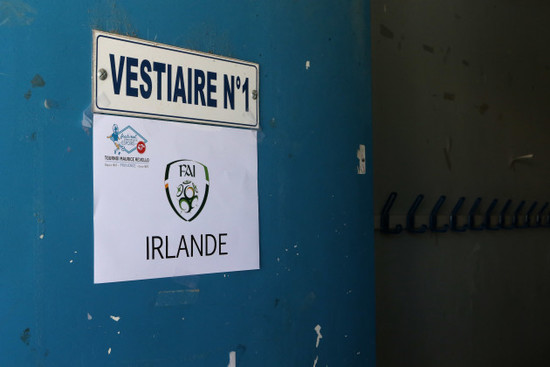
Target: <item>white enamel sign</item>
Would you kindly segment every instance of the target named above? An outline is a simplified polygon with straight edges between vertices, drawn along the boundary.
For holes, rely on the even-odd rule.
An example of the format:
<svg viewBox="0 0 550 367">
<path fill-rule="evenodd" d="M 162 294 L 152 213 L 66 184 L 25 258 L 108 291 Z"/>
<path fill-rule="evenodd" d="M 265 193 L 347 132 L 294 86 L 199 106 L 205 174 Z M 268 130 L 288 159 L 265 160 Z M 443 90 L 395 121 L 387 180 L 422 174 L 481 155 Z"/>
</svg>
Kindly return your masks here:
<svg viewBox="0 0 550 367">
<path fill-rule="evenodd" d="M 189 50 L 94 30 L 93 55 L 93 112 L 98 113 L 122 115 L 220 125 L 253 128 L 258 128 L 259 120 L 258 101 L 259 77 L 259 64 Z"/>
<path fill-rule="evenodd" d="M 259 269 L 258 195 L 257 186 L 257 131 L 252 129 L 240 129 L 96 114 L 93 125 L 94 221 L 94 283 L 100 283 L 254 269 Z"/>
</svg>

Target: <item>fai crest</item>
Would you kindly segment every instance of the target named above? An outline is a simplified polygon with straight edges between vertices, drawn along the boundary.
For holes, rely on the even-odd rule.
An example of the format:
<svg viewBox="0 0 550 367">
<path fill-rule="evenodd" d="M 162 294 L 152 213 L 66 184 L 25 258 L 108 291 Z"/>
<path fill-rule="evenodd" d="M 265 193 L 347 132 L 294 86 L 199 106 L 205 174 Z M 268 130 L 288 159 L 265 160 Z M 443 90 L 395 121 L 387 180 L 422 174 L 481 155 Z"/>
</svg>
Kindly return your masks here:
<svg viewBox="0 0 550 367">
<path fill-rule="evenodd" d="M 191 221 L 199 215 L 204 207 L 207 200 L 209 189 L 209 175 L 208 168 L 202 163 L 190 160 L 183 159 L 172 162 L 167 165 L 165 173 L 165 188 L 167 197 L 170 204 L 175 213 L 181 218 L 186 221 Z"/>
</svg>

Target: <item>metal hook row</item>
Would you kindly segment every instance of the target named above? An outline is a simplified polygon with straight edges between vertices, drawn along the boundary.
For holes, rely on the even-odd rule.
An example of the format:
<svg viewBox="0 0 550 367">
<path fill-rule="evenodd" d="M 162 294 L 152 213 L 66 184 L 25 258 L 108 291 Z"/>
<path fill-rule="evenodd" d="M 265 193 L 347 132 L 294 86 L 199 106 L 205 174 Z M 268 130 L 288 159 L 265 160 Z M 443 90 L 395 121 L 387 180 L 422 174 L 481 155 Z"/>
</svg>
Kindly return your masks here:
<svg viewBox="0 0 550 367">
<path fill-rule="evenodd" d="M 458 214 L 465 200 L 465 197 L 460 197 L 454 207 L 449 216 L 449 223 L 439 226 L 437 222 L 437 217 L 440 209 L 446 199 L 445 195 L 440 196 L 430 213 L 428 225 L 423 224 L 416 227 L 415 220 L 417 210 L 424 198 L 423 194 L 418 195 L 411 206 L 407 214 L 405 229 L 399 224 L 390 229 L 390 211 L 398 193 L 392 192 L 389 196 L 382 210 L 381 216 L 380 231 L 384 233 L 396 234 L 402 232 L 403 229 L 412 233 L 423 233 L 429 230 L 433 232 L 445 232 L 449 231 L 462 232 L 469 230 L 475 231 L 486 230 L 509 230 L 517 228 L 527 228 L 550 227 L 550 212 L 544 214 L 549 204 L 547 201 L 536 213 L 533 218 L 538 202 L 534 201 L 524 215 L 522 223 L 520 224 L 521 213 L 526 202 L 522 200 L 512 214 L 511 220 L 507 223 L 506 219 L 512 200 L 508 199 L 499 213 L 497 223 L 492 223 L 491 218 L 499 200 L 494 199 L 489 205 L 484 215 L 482 223 L 477 223 L 475 218 L 482 200 L 479 196 L 474 202 L 468 213 L 466 224 L 458 226 Z"/>
</svg>

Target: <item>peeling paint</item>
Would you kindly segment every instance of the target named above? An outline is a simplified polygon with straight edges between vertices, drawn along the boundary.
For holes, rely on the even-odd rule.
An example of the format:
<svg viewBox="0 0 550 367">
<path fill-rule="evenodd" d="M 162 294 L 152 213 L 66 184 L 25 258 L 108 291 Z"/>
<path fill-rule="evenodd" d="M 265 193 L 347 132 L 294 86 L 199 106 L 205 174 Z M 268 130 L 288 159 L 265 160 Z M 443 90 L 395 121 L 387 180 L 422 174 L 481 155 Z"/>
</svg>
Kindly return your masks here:
<svg viewBox="0 0 550 367">
<path fill-rule="evenodd" d="M 320 339 L 324 338 L 323 337 L 321 333 L 320 334 L 321 326 L 319 324 L 315 326 L 314 330 L 315 330 L 317 334 L 316 347 L 317 348 L 319 347 Z"/>
<path fill-rule="evenodd" d="M 229 362 L 228 367 L 236 367 L 236 353 L 235 351 L 231 351 L 229 354 Z"/>
<path fill-rule="evenodd" d="M 319 357 L 317 355 L 314 361 L 313 367 L 316 367 L 318 360 Z"/>
</svg>

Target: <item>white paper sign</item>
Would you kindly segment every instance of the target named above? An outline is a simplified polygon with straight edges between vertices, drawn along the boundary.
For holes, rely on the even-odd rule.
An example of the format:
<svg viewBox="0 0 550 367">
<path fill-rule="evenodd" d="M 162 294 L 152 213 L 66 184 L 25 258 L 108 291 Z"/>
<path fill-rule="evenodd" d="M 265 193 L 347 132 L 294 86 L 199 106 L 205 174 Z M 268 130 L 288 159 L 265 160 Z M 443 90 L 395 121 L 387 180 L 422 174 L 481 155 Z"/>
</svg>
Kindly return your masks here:
<svg viewBox="0 0 550 367">
<path fill-rule="evenodd" d="M 99 31 L 94 31 L 93 54 L 93 112 L 102 113 L 222 125 L 257 128 L 259 124 L 259 102 L 258 98 L 259 78 L 259 65 L 255 63 L 214 55 Z"/>
<path fill-rule="evenodd" d="M 259 269 L 259 250 L 257 172 L 257 139 L 255 130 L 176 123 L 119 116 L 94 115 L 93 138 L 94 212 L 94 282 L 99 283 L 244 270 Z"/>
</svg>

